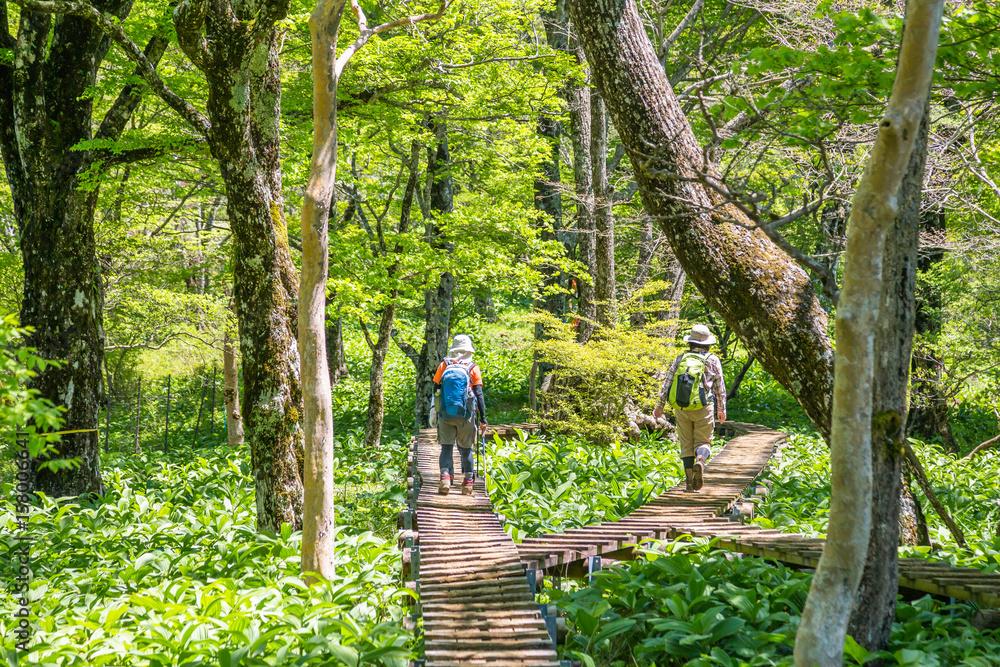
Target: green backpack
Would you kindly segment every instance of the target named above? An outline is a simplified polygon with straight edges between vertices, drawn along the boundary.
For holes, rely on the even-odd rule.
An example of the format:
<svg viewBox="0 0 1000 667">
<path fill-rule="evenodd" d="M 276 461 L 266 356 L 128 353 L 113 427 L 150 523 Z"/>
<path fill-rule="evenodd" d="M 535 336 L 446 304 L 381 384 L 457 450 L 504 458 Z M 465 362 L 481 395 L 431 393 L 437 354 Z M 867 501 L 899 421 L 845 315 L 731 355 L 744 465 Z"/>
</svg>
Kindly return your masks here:
<svg viewBox="0 0 1000 667">
<path fill-rule="evenodd" d="M 699 410 L 707 404 L 702 378 L 706 365 L 706 355 L 693 352 L 688 352 L 681 355 L 679 364 L 675 373 L 668 395 L 669 402 L 675 409 L 686 410 Z"/>
</svg>

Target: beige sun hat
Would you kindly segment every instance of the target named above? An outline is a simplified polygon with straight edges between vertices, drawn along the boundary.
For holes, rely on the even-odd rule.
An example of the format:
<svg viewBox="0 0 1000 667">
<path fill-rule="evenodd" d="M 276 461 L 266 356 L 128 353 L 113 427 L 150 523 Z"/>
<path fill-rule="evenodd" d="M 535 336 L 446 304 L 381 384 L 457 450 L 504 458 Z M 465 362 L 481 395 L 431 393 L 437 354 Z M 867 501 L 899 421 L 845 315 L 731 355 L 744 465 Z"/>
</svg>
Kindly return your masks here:
<svg viewBox="0 0 1000 667">
<path fill-rule="evenodd" d="M 472 342 L 471 337 L 463 334 L 459 334 L 454 337 L 450 348 L 448 352 L 448 357 L 455 359 L 463 359 L 470 358 L 475 352 Z"/>
<path fill-rule="evenodd" d="M 691 329 L 689 334 L 683 338 L 683 342 L 692 343 L 698 345 L 708 346 L 716 343 L 717 339 L 710 331 L 707 326 L 700 324 L 695 324 Z"/>
</svg>

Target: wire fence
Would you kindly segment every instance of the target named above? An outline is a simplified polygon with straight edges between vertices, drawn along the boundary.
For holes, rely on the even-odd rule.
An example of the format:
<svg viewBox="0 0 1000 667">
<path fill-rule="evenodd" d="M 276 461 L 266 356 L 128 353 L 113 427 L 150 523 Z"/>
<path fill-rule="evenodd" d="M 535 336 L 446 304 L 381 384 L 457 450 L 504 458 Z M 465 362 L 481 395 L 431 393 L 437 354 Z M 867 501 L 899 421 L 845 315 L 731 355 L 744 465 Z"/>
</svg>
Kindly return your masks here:
<svg viewBox="0 0 1000 667">
<path fill-rule="evenodd" d="M 177 447 L 214 445 L 227 437 L 223 388 L 218 368 L 214 366 L 182 378 L 169 376 L 152 380 L 139 377 L 124 391 L 120 389 L 113 395 L 109 392 L 101 416 L 101 436 L 104 452 L 133 450 L 135 453 L 157 449 L 165 453 Z"/>
</svg>

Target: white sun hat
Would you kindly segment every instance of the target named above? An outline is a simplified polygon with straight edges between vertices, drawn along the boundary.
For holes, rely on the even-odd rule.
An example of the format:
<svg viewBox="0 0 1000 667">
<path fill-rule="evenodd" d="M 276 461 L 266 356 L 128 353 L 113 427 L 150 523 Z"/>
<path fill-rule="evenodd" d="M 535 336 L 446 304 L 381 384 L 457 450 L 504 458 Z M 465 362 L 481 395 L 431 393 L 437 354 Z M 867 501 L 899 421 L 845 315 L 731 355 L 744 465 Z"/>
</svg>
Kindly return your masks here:
<svg viewBox="0 0 1000 667">
<path fill-rule="evenodd" d="M 697 345 L 710 346 L 718 341 L 705 324 L 696 324 L 691 329 L 690 333 L 683 338 L 683 342 L 692 343 Z"/>
</svg>

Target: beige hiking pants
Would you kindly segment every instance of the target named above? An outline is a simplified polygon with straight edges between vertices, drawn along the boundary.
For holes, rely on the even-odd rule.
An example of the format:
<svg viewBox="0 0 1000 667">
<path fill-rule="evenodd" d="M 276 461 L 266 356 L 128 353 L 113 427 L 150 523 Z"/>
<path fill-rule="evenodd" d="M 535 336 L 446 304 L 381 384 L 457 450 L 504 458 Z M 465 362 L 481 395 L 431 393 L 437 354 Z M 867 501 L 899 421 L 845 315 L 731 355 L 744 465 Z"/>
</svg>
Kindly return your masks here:
<svg viewBox="0 0 1000 667">
<path fill-rule="evenodd" d="M 697 410 L 687 410 L 675 409 L 675 418 L 681 457 L 695 457 L 697 447 L 701 445 L 711 446 L 714 430 L 714 403 L 711 403 Z"/>
</svg>

